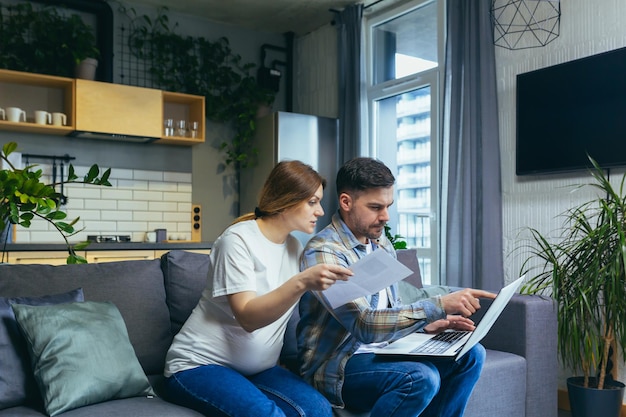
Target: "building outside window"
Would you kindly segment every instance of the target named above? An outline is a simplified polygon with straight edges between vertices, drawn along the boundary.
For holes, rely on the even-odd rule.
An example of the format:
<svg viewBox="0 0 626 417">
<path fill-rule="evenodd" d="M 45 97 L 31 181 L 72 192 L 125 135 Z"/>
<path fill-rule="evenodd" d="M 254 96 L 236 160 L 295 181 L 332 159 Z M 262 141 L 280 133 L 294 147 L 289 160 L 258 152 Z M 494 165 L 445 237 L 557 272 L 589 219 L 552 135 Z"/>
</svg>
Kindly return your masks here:
<svg viewBox="0 0 626 417">
<path fill-rule="evenodd" d="M 439 207 L 440 125 L 440 108 L 443 76 L 444 14 L 444 0 L 417 0 L 398 8 L 366 17 L 367 73 L 367 95 L 370 126 L 369 131 L 369 149 L 372 156 L 381 160 L 391 168 L 396 177 L 396 200 L 391 209 L 390 225 L 393 233 L 404 237 L 409 247 L 417 249 L 423 283 L 428 284 L 438 283 L 439 220 L 441 216 Z"/>
</svg>

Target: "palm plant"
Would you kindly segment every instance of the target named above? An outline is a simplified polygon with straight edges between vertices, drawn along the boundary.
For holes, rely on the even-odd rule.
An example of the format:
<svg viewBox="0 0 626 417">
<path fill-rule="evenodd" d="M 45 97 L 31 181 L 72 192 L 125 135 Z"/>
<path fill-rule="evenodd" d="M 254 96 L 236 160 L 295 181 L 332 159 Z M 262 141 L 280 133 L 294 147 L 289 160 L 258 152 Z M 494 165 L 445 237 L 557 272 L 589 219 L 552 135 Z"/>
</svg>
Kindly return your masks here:
<svg viewBox="0 0 626 417">
<path fill-rule="evenodd" d="M 608 177 L 593 158 L 589 158 L 593 166 L 590 172 L 594 181 L 589 185 L 597 189 L 598 196 L 563 213 L 564 220 L 559 241 L 553 242 L 535 229 L 530 229 L 532 238 L 529 246 L 531 255 L 521 268 L 532 276 L 521 292 L 550 294 L 558 303 L 558 345 L 559 355 L 564 365 L 575 371 L 583 371 L 585 387 L 606 388 L 605 382 L 611 378 L 606 372 L 610 357 L 610 348 L 616 342 L 622 353 L 626 353 L 626 222 L 625 173 L 617 191 L 611 184 Z M 534 267 L 529 265 L 538 259 Z"/>
<path fill-rule="evenodd" d="M 41 179 L 43 173 L 41 169 L 33 170 L 37 165 L 31 165 L 21 169 L 15 167 L 8 158 L 17 148 L 17 143 L 9 142 L 3 145 L 0 158 L 9 168 L 0 170 L 0 231 L 4 231 L 9 225 L 14 224 L 26 228 L 30 227 L 32 220 L 36 218 L 42 219 L 50 223 L 61 235 L 67 245 L 69 254 L 67 260 L 67 264 L 86 263 L 85 258 L 76 254 L 76 250 L 80 250 L 87 246 L 89 242 L 83 242 L 71 245 L 68 238 L 81 231 L 74 228 L 79 218 L 67 222 L 67 213 L 63 212 L 58 203 L 61 196 L 54 188 L 60 184 L 77 183 L 89 184 L 101 186 L 111 186 L 108 180 L 110 173 L 110 168 L 100 175 L 100 170 L 97 164 L 92 165 L 87 174 L 81 180 L 75 173 L 73 165 L 69 165 L 67 178 L 53 184 L 45 184 Z"/>
</svg>

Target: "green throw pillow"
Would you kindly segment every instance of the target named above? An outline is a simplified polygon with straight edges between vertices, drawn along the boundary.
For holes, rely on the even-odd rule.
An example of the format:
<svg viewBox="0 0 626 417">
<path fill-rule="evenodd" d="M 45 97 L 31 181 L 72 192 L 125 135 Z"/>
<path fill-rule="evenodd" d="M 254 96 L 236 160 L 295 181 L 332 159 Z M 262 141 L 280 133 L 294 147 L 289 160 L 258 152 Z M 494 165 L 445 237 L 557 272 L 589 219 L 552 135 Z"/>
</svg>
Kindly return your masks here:
<svg viewBox="0 0 626 417">
<path fill-rule="evenodd" d="M 112 303 L 92 302 L 83 302 L 48 306 L 32 306 L 17 304 L 12 306 L 17 321 L 26 339 L 35 378 L 41 391 L 47 413 L 51 416 L 79 407 L 109 400 L 138 396 L 155 395 L 130 343 L 124 321 L 116 306 Z"/>
</svg>

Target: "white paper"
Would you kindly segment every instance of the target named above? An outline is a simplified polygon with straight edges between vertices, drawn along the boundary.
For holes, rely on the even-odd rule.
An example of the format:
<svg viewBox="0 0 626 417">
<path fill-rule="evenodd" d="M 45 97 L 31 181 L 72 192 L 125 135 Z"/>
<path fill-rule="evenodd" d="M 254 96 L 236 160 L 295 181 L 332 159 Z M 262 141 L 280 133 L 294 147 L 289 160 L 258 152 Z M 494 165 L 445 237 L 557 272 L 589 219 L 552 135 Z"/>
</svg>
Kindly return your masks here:
<svg viewBox="0 0 626 417">
<path fill-rule="evenodd" d="M 412 271 L 385 251 L 381 249 L 372 252 L 353 264 L 349 268 L 355 273 L 346 281 L 337 281 L 330 287 L 322 292 L 325 297 L 333 309 L 357 298 L 374 294 L 396 282 L 401 280 L 412 274 Z"/>
</svg>

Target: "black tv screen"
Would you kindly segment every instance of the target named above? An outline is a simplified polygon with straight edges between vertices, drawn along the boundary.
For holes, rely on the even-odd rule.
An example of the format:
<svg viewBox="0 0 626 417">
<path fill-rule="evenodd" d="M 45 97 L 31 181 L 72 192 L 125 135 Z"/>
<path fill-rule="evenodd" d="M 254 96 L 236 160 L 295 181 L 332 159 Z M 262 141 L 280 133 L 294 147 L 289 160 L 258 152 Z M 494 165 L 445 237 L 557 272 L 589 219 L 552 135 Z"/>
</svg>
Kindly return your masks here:
<svg viewBox="0 0 626 417">
<path fill-rule="evenodd" d="M 591 166 L 587 154 L 597 161 L 603 167 L 626 166 L 626 47 L 549 67 L 517 75 L 516 152 L 516 175 L 529 175 L 584 170 Z"/>
</svg>

